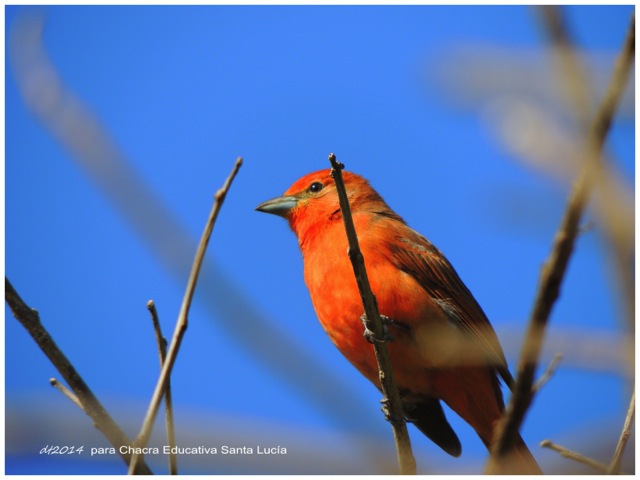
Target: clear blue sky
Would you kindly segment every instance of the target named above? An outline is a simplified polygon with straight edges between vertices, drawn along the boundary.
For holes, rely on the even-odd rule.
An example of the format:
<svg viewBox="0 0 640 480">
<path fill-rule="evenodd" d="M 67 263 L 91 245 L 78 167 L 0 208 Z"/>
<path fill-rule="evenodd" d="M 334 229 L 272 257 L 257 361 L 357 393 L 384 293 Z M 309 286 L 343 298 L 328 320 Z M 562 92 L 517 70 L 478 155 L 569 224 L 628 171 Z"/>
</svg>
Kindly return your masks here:
<svg viewBox="0 0 640 480">
<path fill-rule="evenodd" d="M 89 108 L 143 184 L 124 204 L 113 200 L 123 191 L 119 182 L 110 191 L 26 108 L 8 55 L 5 82 L 6 274 L 86 380 L 132 438 L 139 428 L 158 373 L 156 345 L 145 305 L 150 298 L 157 302 L 165 334 L 170 337 L 184 291 L 189 258 L 173 268 L 158 251 L 163 240 L 175 246 L 182 230 L 194 244 L 201 232 L 214 196 L 239 154 L 246 159 L 219 217 L 207 255 L 206 279 L 197 289 L 189 326 L 172 376 L 179 445 L 252 445 L 268 441 L 288 448 L 287 456 L 266 459 L 180 458 L 181 471 L 196 473 L 379 473 L 372 459 L 393 459 L 391 431 L 379 412 L 379 394 L 333 347 L 316 320 L 302 276 L 302 264 L 296 241 L 283 220 L 253 211 L 257 204 L 282 193 L 298 176 L 327 166 L 330 151 L 350 169 L 366 177 L 396 211 L 444 252 L 486 312 L 500 336 L 513 371 L 541 267 L 564 208 L 568 185 L 520 162 L 487 123 L 503 93 L 528 96 L 542 106 L 546 98 L 534 89 L 549 86 L 555 75 L 537 13 L 528 7 L 415 6 L 411 7 L 13 7 L 5 7 L 7 44 L 19 20 L 41 15 L 45 22 L 44 47 L 65 86 Z M 596 227 L 581 236 L 552 319 L 549 337 L 567 347 L 561 368 L 537 398 L 526 419 L 522 434 L 545 469 L 567 465 L 537 444 L 546 437 L 580 450 L 597 432 L 603 445 L 611 446 L 624 419 L 629 394 L 628 381 L 610 359 L 620 347 L 622 311 L 605 244 Z M 125 473 L 118 457 L 53 457 L 37 453 L 46 444 L 108 446 L 86 417 L 48 384 L 49 377 L 60 377 L 6 308 L 6 473 Z M 588 56 L 594 85 L 602 91 L 634 6 L 574 7 L 565 9 L 572 35 Z M 452 459 L 412 428 L 411 432 L 420 472 L 479 473 L 487 451 L 472 430 L 449 411 L 447 415 L 462 441 L 463 457 Z M 607 146 L 625 183 L 633 189 L 635 140 L 632 90 Z M 471 94 L 460 86 L 492 73 L 501 81 Z M 151 190 L 163 207 L 148 211 L 135 194 Z M 162 210 L 176 220 L 175 229 L 152 229 Z M 155 472 L 167 472 L 163 457 L 148 458 Z M 588 340 L 592 353 L 585 355 L 578 344 Z M 559 347 L 545 349 L 545 365 Z M 607 462 L 609 452 L 588 452 Z M 581 365 L 587 355 L 599 369 Z"/>
</svg>

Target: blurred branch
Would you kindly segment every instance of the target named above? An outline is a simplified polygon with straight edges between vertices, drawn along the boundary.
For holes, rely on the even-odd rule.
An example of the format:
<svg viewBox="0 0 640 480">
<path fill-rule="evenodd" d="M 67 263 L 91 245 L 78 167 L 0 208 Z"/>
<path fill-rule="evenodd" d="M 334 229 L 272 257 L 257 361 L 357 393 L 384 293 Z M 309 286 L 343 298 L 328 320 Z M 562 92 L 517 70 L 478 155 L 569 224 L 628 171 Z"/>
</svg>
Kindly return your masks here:
<svg viewBox="0 0 640 480">
<path fill-rule="evenodd" d="M 621 434 L 615 450 L 613 458 L 609 466 L 606 471 L 607 474 L 619 474 L 621 467 L 622 457 L 631 433 L 631 428 L 635 413 L 635 388 L 634 388 Z"/>
<path fill-rule="evenodd" d="M 497 470 L 502 460 L 512 449 L 518 435 L 520 426 L 533 399 L 534 393 L 532 387 L 536 368 L 542 345 L 544 333 L 553 306 L 559 295 L 560 287 L 572 253 L 580 222 L 600 159 L 601 151 L 617 105 L 633 61 L 635 37 L 635 17 L 633 14 L 626 40 L 618 58 L 608 90 L 591 124 L 584 148 L 585 161 L 581 174 L 575 183 L 562 221 L 555 238 L 552 250 L 542 269 L 540 281 L 517 372 L 516 386 L 502 421 L 498 424 L 489 462 L 487 466 L 487 474 Z"/>
<path fill-rule="evenodd" d="M 165 396 L 165 420 L 168 446 L 171 448 L 169 455 L 169 471 L 170 475 L 178 475 L 177 464 L 177 457 L 173 450 L 176 445 L 175 434 L 172 396 L 170 377 L 167 381 Z M 160 367 L 162 368 L 166 358 L 167 342 L 162 333 L 157 311 L 155 304 L 153 300 L 149 300 L 147 307 L 151 316 L 158 346 L 159 353 Z"/>
<path fill-rule="evenodd" d="M 569 34 L 565 16 L 562 9 L 554 5 L 540 5 L 535 8 L 541 13 L 543 27 L 547 33 L 554 50 L 559 81 L 555 83 L 560 86 L 562 91 L 560 98 L 569 100 L 571 108 L 576 114 L 580 127 L 586 130 L 589 126 L 589 120 L 592 116 L 593 102 L 587 74 L 577 56 Z"/>
<path fill-rule="evenodd" d="M 163 395 L 167 387 L 171 371 L 179 350 L 183 336 L 188 326 L 188 315 L 206 250 L 207 245 L 218 215 L 232 182 L 237 174 L 242 163 L 242 158 L 238 157 L 231 172 L 222 187 L 215 193 L 213 206 L 208 219 L 197 250 L 187 285 L 185 294 L 174 332 L 162 369 L 140 432 L 135 440 L 136 447 L 145 447 L 149 440 L 156 415 Z M 139 454 L 134 454 L 129 469 L 130 474 L 134 472 L 139 458 Z"/>
<path fill-rule="evenodd" d="M 365 431 L 328 428 L 320 422 L 301 422 L 293 418 L 271 417 L 249 412 L 245 409 L 234 411 L 193 405 L 182 410 L 179 416 L 179 446 L 218 446 L 218 455 L 179 455 L 180 474 L 202 475 L 192 480 L 243 480 L 246 476 L 261 475 L 255 480 L 271 480 L 262 475 L 269 475 L 291 480 L 315 480 L 305 475 L 371 475 L 371 471 L 386 475 L 397 473 L 398 466 L 395 452 L 386 441 L 378 441 Z M 71 445 L 81 443 L 94 446 L 96 436 L 90 422 L 78 422 L 76 410 L 51 411 L 51 399 L 31 395 L 23 398 L 9 397 L 7 405 L 11 412 L 6 421 L 6 457 L 27 457 L 42 448 L 43 444 Z M 114 415 L 125 425 L 139 425 L 139 410 L 147 407 L 146 403 L 116 394 L 110 397 Z M 80 480 L 93 472 L 117 469 L 120 458 L 110 455 L 80 459 L 73 472 L 83 475 L 64 476 L 70 480 Z M 257 455 L 254 447 L 254 455 L 225 455 L 220 453 L 220 445 L 238 446 L 243 445 L 283 446 L 288 450 L 286 455 Z M 155 428 L 149 445 L 164 446 L 167 438 L 161 428 Z M 147 460 L 153 465 L 159 465 L 160 459 L 156 454 Z M 438 452 L 426 453 L 427 458 L 438 457 Z M 357 445 L 367 445 L 367 449 L 353 448 Z M 430 469 L 425 469 L 424 474 L 437 473 Z M 110 476 L 96 480 L 109 480 Z M 266 402 L 271 399 L 258 399 Z"/>
<path fill-rule="evenodd" d="M 540 444 L 541 447 L 552 449 L 564 457 L 587 465 L 603 473 L 607 473 L 608 466 L 594 459 L 587 457 L 577 452 L 570 450 L 565 447 L 552 442 L 549 440 L 543 440 Z"/>
<path fill-rule="evenodd" d="M 46 131 L 71 154 L 71 159 L 104 194 L 122 217 L 179 284 L 183 285 L 188 277 L 197 243 L 135 168 L 113 139 L 110 133 L 86 102 L 67 86 L 50 60 L 43 43 L 44 18 L 31 14 L 17 17 L 9 29 L 7 45 L 8 59 L 24 102 Z M 307 405 L 319 412 L 333 424 L 348 429 L 356 425 L 375 436 L 381 431 L 376 426 L 361 420 L 367 417 L 360 392 L 315 357 L 283 328 L 264 314 L 230 277 L 220 270 L 213 259 L 205 259 L 199 286 L 209 293 L 198 300 L 206 308 L 221 334 L 225 334 L 260 365 L 281 380 L 293 392 L 299 395 Z M 342 409 L 334 408 L 334 391 L 342 391 Z M 263 341 L 266 335 L 270 342 Z"/>
<path fill-rule="evenodd" d="M 328 156 L 331 164 L 331 175 L 334 179 L 339 198 L 340 208 L 349 244 L 348 254 L 351 261 L 364 309 L 366 318 L 363 322 L 366 329 L 372 332 L 372 342 L 379 369 L 379 375 L 381 387 L 384 396 L 382 401 L 385 414 L 392 426 L 397 450 L 400 474 L 416 474 L 416 463 L 412 451 L 401 400 L 394 376 L 391 362 L 386 345 L 387 338 L 386 329 L 380 317 L 375 296 L 371 290 L 362 253 L 360 248 L 353 221 L 346 190 L 342 176 L 343 164 L 337 161 L 333 153 Z"/>
<path fill-rule="evenodd" d="M 551 362 L 556 352 L 562 352 L 562 367 L 616 376 L 625 380 L 632 380 L 635 376 L 635 356 L 633 350 L 634 339 L 625 334 L 616 334 L 607 329 L 585 330 L 577 328 L 563 328 L 559 326 L 563 319 L 558 318 L 553 328 L 548 330 L 547 338 L 540 357 L 541 362 Z M 504 328 L 504 324 L 498 331 L 507 358 L 518 358 L 524 331 L 513 323 L 510 328 Z"/>
<path fill-rule="evenodd" d="M 619 225 L 607 220 L 615 217 L 605 210 L 601 216 L 605 221 L 605 234 L 613 247 L 617 269 L 625 299 L 625 306 L 629 325 L 633 332 L 635 325 L 635 282 L 633 266 L 635 255 L 635 243 L 632 235 L 624 235 L 626 225 Z M 602 115 L 602 121 L 594 126 L 595 133 L 600 133 L 604 136 L 605 132 L 609 129 L 612 117 L 624 89 L 627 77 L 633 66 L 635 54 L 635 10 L 631 17 L 631 22 L 623 49 L 616 62 L 611 85 L 603 101 L 603 106 L 607 115 Z M 613 186 L 608 183 L 603 185 L 603 196 L 606 198 L 614 193 Z M 601 179 L 601 169 L 597 174 Z M 632 237 L 631 241 L 627 241 L 627 237 Z"/>
<path fill-rule="evenodd" d="M 52 377 L 49 381 L 52 386 L 57 389 L 66 397 L 79 408 L 86 413 L 86 412 L 82 404 L 76 395 L 72 392 L 63 384 L 56 379 Z"/>
<path fill-rule="evenodd" d="M 543 24 L 559 55 L 558 65 L 564 74 L 561 78 L 566 97 L 571 99 L 573 109 L 581 127 L 588 132 L 589 126 L 588 121 L 591 101 L 590 88 L 584 71 L 573 49 L 561 8 L 550 5 L 538 6 L 545 20 Z M 593 172 L 593 178 L 597 179 L 598 185 L 603 190 L 601 198 L 597 205 L 601 211 L 599 216 L 604 226 L 603 233 L 611 245 L 615 256 L 615 263 L 625 300 L 625 307 L 630 326 L 633 325 L 635 301 L 633 270 L 630 266 L 634 263 L 634 246 L 625 238 L 633 235 L 624 235 L 626 225 L 620 226 L 614 220 L 618 216 L 608 214 L 606 207 L 611 198 L 615 198 L 615 187 L 610 174 L 602 164 L 597 164 L 598 172 Z M 590 128 L 594 131 L 588 133 L 595 138 L 605 138 L 615 110 L 624 91 L 628 74 L 634 61 L 635 39 L 635 13 L 632 13 L 631 24 L 623 49 L 616 62 L 610 86 L 606 93 L 600 108 L 607 112 L 601 116 L 602 123 L 593 123 Z"/>
<path fill-rule="evenodd" d="M 131 455 L 121 452 L 120 447 L 133 444 L 108 413 L 70 362 L 41 323 L 39 315 L 37 311 L 27 306 L 5 276 L 5 299 L 16 319 L 21 323 L 50 361 L 63 377 L 75 395 L 83 410 L 93 421 L 96 428 L 101 431 L 118 452 L 124 461 L 130 466 Z M 135 474 L 151 474 L 152 472 L 145 463 L 141 462 L 135 467 Z"/>
<path fill-rule="evenodd" d="M 556 371 L 558 365 L 562 359 L 562 354 L 557 353 L 552 359 L 543 375 L 542 374 L 538 380 L 532 388 L 534 394 L 539 392 L 550 379 Z"/>
</svg>

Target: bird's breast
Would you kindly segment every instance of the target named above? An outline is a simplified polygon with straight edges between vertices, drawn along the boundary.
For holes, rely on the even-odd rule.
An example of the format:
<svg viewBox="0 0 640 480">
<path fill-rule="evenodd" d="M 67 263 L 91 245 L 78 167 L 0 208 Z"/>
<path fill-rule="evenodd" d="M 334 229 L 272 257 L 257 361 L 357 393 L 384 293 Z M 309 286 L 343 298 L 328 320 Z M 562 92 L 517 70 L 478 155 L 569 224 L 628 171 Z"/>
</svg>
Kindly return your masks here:
<svg viewBox="0 0 640 480">
<path fill-rule="evenodd" d="M 310 248 L 307 252 L 303 251 L 305 278 L 318 319 L 331 340 L 347 359 L 374 383 L 378 384 L 378 370 L 373 349 L 363 336 L 364 331 L 361 318 L 364 311 L 352 265 L 348 255 L 348 244 L 341 222 L 339 231 L 326 230 L 327 237 L 318 239 L 322 244 L 322 248 Z M 371 289 L 376 297 L 380 313 L 406 326 L 402 328 L 389 327 L 395 338 L 388 346 L 394 365 L 420 368 L 424 364 L 420 348 L 414 343 L 413 332 L 418 328 L 422 331 L 425 324 L 439 321 L 442 311 L 412 276 L 398 269 L 391 260 L 388 246 L 369 235 L 358 234 Z M 395 367 L 397 377 L 416 378 L 416 371 L 404 372 Z"/>
</svg>

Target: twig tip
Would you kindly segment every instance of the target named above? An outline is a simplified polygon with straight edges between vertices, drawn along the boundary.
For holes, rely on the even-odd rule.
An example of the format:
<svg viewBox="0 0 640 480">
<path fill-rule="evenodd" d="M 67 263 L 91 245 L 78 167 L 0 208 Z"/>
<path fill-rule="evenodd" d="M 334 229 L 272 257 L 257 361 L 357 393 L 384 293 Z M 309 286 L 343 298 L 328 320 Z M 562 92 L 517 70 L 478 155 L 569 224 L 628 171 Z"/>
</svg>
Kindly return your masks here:
<svg viewBox="0 0 640 480">
<path fill-rule="evenodd" d="M 335 172 L 339 170 L 343 170 L 344 168 L 344 164 L 340 162 L 338 162 L 336 157 L 334 153 L 330 153 L 328 157 L 330 163 L 332 168 L 331 171 L 331 176 L 335 178 Z"/>
</svg>

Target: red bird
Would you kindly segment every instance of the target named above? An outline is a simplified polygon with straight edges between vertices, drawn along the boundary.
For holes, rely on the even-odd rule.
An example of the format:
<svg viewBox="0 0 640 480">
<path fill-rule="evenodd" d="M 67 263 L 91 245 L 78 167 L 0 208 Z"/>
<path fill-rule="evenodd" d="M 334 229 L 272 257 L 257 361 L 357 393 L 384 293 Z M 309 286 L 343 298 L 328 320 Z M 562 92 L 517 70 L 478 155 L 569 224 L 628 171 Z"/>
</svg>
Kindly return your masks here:
<svg viewBox="0 0 640 480">
<path fill-rule="evenodd" d="M 450 455 L 460 456 L 461 443 L 446 418 L 440 402 L 444 402 L 473 427 L 487 448 L 491 445 L 495 425 L 505 412 L 499 376 L 511 387 L 513 380 L 497 337 L 486 315 L 444 255 L 424 237 L 409 227 L 405 222 L 361 176 L 345 171 L 343 176 L 370 285 L 393 340 L 387 344 L 396 382 L 401 396 L 406 417 L 424 434 Z M 328 336 L 345 357 L 367 378 L 379 388 L 378 368 L 372 346 L 363 335 L 363 306 L 347 251 L 348 245 L 334 180 L 327 169 L 309 174 L 296 181 L 283 195 L 263 203 L 256 210 L 284 217 L 297 237 L 304 262 L 304 276 L 317 315 Z M 542 473 L 523 440 L 519 437 L 510 473 Z"/>
</svg>

